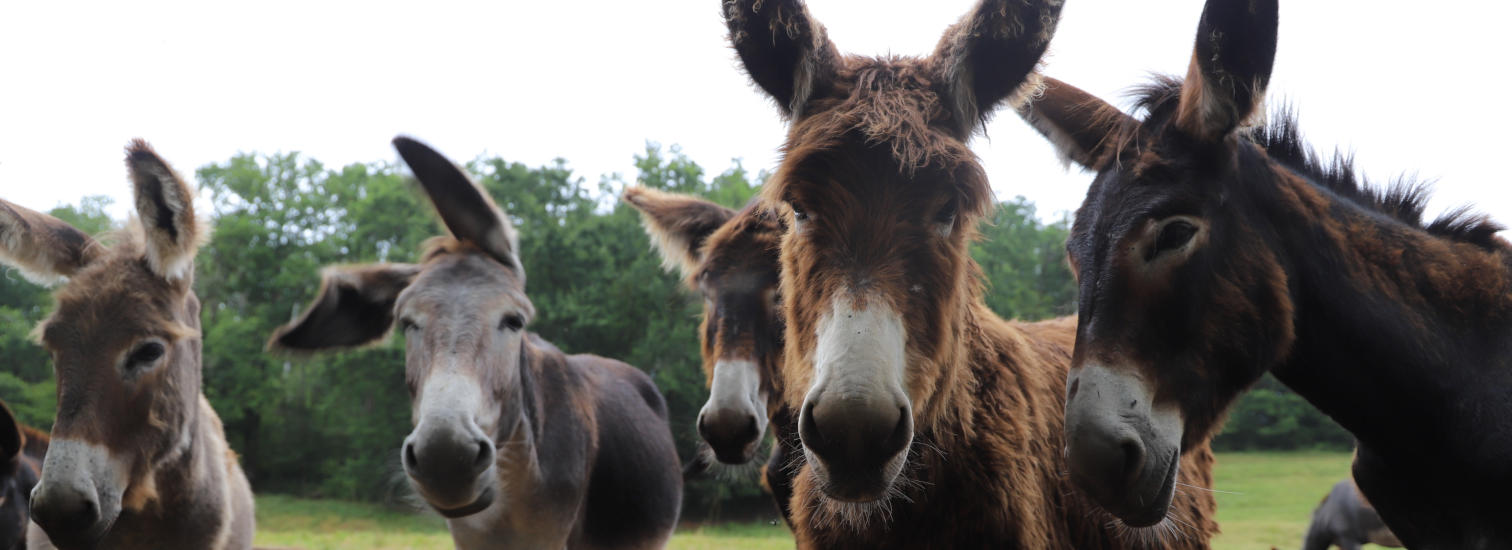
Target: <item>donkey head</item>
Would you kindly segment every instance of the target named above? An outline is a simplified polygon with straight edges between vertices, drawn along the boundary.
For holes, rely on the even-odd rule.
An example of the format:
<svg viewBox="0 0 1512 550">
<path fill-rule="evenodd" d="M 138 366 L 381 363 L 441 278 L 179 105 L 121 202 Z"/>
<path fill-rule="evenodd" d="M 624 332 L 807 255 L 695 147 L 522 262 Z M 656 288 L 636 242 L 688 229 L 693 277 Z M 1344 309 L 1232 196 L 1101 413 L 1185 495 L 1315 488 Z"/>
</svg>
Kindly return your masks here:
<svg viewBox="0 0 1512 550">
<path fill-rule="evenodd" d="M 977 299 L 978 281 L 967 249 L 977 221 L 991 206 L 991 188 L 966 142 L 993 110 L 1032 87 L 1030 76 L 1048 44 L 1058 17 L 1060 1 L 984 1 L 945 34 L 932 56 L 920 58 L 842 56 L 801 2 L 796 0 L 728 1 L 724 4 L 730 39 L 750 76 L 775 102 L 790 124 L 781 165 L 762 191 L 770 201 L 787 205 L 788 229 L 781 245 L 781 288 L 787 319 L 784 371 L 788 403 L 799 411 L 800 435 L 816 485 L 830 500 L 877 503 L 895 489 L 918 423 L 930 429 L 942 418 L 961 358 L 961 314 Z"/>
<path fill-rule="evenodd" d="M 1066 250 L 1080 286 L 1079 324 L 1066 405 L 1067 452 L 1073 479 L 1102 506 L 1132 525 L 1151 525 L 1164 517 L 1173 493 L 1181 451 L 1206 439 L 1228 405 L 1290 347 L 1292 305 L 1284 271 L 1266 235 L 1240 206 L 1256 193 L 1274 193 L 1277 169 L 1253 143 L 1239 135 L 1242 122 L 1258 110 L 1270 73 L 1276 45 L 1277 7 L 1275 0 L 1209 0 L 1202 16 L 1191 66 L 1185 83 L 1166 79 L 1146 89 L 1139 105 L 1149 114 L 1140 121 L 1073 87 L 1050 79 L 1043 94 L 1021 110 L 1021 115 L 1059 147 L 1068 159 L 1099 172 L 1076 218 Z"/>
<path fill-rule="evenodd" d="M 710 385 L 710 397 L 698 416 L 697 430 L 721 463 L 745 464 L 754 457 L 768 422 L 768 400 L 776 398 L 777 368 L 782 348 L 783 322 L 779 305 L 777 253 L 781 229 L 771 208 L 758 200 L 739 212 L 700 199 L 637 187 L 626 190 L 623 199 L 642 212 L 646 229 L 669 269 L 679 269 L 690 288 L 704 297 L 704 311 L 700 334 L 704 369 Z"/>
<path fill-rule="evenodd" d="M 527 376 L 525 326 L 535 312 L 524 292 L 525 274 L 517 255 L 518 241 L 511 223 L 486 194 L 461 168 L 420 142 L 400 136 L 393 143 L 433 203 L 451 235 L 431 240 L 420 264 L 383 264 L 331 267 L 324 270 L 317 298 L 300 319 L 276 332 L 269 346 L 295 350 L 353 347 L 382 340 L 397 321 L 406 340 L 406 377 L 412 400 L 414 428 L 402 445 L 401 458 L 406 473 L 421 497 L 447 518 L 464 517 L 488 508 L 503 490 L 497 474 L 501 446 L 529 437 L 521 376 Z"/>
<path fill-rule="evenodd" d="M 195 217 L 190 187 L 144 141 L 135 141 L 128 145 L 126 163 L 134 189 L 136 215 L 117 245 L 108 248 L 56 218 L 0 201 L 0 258 L 37 281 L 68 281 L 55 292 L 56 310 L 35 329 L 40 342 L 52 355 L 58 388 L 58 411 L 42 477 L 31 499 L 33 518 L 59 547 L 90 546 L 104 536 L 123 509 L 138 511 L 158 498 L 153 470 L 183 455 L 192 440 L 187 435 L 200 410 L 201 354 L 199 303 L 192 290 L 193 258 L 209 232 Z"/>
<path fill-rule="evenodd" d="M 18 548 L 24 539 L 29 521 L 29 504 L 30 492 L 37 482 L 36 473 L 24 462 L 22 453 L 26 440 L 23 430 L 6 404 L 0 401 L 0 549 Z"/>
</svg>

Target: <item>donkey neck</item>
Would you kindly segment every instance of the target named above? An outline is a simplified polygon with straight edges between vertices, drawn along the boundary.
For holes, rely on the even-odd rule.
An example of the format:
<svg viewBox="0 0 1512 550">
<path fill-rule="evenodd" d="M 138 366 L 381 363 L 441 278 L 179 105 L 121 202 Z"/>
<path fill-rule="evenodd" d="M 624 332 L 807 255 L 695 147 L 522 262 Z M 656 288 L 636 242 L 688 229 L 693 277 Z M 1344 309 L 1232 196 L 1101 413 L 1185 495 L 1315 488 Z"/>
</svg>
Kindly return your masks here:
<svg viewBox="0 0 1512 550">
<path fill-rule="evenodd" d="M 1277 377 L 1356 435 L 1362 443 L 1380 451 L 1402 447 L 1409 457 L 1427 448 L 1465 448 L 1475 443 L 1451 439 L 1477 436 L 1441 427 L 1483 425 L 1479 416 L 1512 412 L 1502 392 L 1512 383 L 1508 338 L 1512 333 L 1512 279 L 1505 247 L 1492 250 L 1434 235 L 1332 193 L 1298 175 L 1274 166 L 1282 176 L 1266 216 L 1277 239 L 1292 298 L 1295 339 L 1289 356 L 1273 367 Z"/>
</svg>

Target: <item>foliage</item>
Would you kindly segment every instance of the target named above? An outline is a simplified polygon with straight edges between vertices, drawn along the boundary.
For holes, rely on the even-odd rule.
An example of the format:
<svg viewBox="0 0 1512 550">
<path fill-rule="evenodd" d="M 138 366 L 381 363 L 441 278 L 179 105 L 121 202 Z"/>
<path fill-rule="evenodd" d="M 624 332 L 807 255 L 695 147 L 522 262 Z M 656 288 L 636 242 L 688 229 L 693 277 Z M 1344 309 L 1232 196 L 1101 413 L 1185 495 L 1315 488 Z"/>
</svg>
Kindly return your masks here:
<svg viewBox="0 0 1512 550">
<path fill-rule="evenodd" d="M 263 349 L 267 336 L 312 300 L 322 266 L 343 263 L 415 261 L 424 239 L 444 232 L 427 202 L 394 164 L 376 163 L 332 168 L 297 154 L 241 154 L 195 172 L 215 231 L 197 259 L 196 291 L 202 302 L 204 390 L 224 422 L 227 435 L 258 491 L 340 499 L 394 502 L 405 492 L 396 449 L 410 429 L 409 396 L 404 382 L 402 342 L 394 339 L 360 350 L 295 357 L 270 354 Z M 666 398 L 680 456 L 691 457 L 698 444 L 693 422 L 706 396 L 696 336 L 699 302 L 676 275 L 662 271 L 634 210 L 616 200 L 627 182 L 616 174 L 589 185 L 562 160 L 535 168 L 493 157 L 476 159 L 467 166 L 518 227 L 529 296 L 539 313 L 529 327 L 568 353 L 591 353 L 622 360 L 650 372 Z M 983 269 L 989 306 L 1007 318 L 1035 319 L 1074 313 L 1076 287 L 1063 258 L 1068 221 L 1041 222 L 1029 200 L 1019 197 L 998 206 L 971 250 Z M 55 388 L 46 353 L 29 339 L 28 332 L 52 307 L 47 290 L 0 270 L 0 350 L 9 365 L 0 372 L 0 394 L 25 422 L 47 429 L 54 410 Z M 1268 382 L 1240 404 L 1220 442 L 1233 449 L 1337 445 L 1339 432 L 1293 395 Z M 704 196 L 730 207 L 740 207 L 754 195 L 765 174 L 750 174 L 738 163 L 711 175 L 674 148 L 650 144 L 635 158 L 639 185 Z M 751 469 L 734 481 L 710 477 L 689 483 L 684 516 L 695 517 L 774 517 Z M 104 197 L 85 197 L 78 205 L 56 208 L 51 213 L 97 236 L 111 227 Z"/>
<path fill-rule="evenodd" d="M 1233 408 L 1224 427 L 1213 443 L 1215 449 L 1228 451 L 1247 450 L 1294 450 L 1315 449 L 1348 450 L 1353 448 L 1354 440 L 1352 435 L 1267 373 Z"/>
</svg>

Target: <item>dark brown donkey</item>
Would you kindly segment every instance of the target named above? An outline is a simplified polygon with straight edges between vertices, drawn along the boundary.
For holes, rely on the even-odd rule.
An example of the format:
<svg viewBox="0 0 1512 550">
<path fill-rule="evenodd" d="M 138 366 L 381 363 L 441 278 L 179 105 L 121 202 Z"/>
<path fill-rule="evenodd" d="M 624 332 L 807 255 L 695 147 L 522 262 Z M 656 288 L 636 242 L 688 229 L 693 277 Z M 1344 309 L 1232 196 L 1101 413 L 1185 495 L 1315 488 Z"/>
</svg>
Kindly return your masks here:
<svg viewBox="0 0 1512 550">
<path fill-rule="evenodd" d="M 795 478 L 791 512 L 800 546 L 823 548 L 1202 548 L 1215 529 L 1211 494 L 1183 490 L 1180 512 L 1142 523 L 1155 528 L 1135 529 L 1113 520 L 1079 495 L 1063 475 L 1061 411 L 1074 331 L 1069 318 L 1041 323 L 1004 322 L 983 303 L 980 271 L 968 251 L 978 221 L 992 205 L 991 188 L 966 142 L 992 110 L 1034 87 L 1028 80 L 1053 33 L 1060 2 L 984 2 L 945 35 L 932 57 L 916 58 L 841 56 L 799 1 L 726 2 L 730 38 L 749 74 L 791 121 L 783 160 L 762 191 L 769 201 L 786 205 L 787 230 L 780 246 L 780 287 L 786 323 L 782 376 L 786 405 L 799 412 L 799 433 L 806 460 Z M 1190 456 L 1183 480 L 1193 486 L 1209 486 L 1212 457 L 1205 449 Z"/>
<path fill-rule="evenodd" d="M 681 272 L 690 288 L 705 298 L 700 334 L 703 365 L 711 393 L 697 420 L 697 430 L 718 462 L 735 466 L 752 461 L 770 420 L 776 441 L 761 473 L 785 521 L 790 522 L 791 473 L 787 470 L 797 456 L 796 417 L 782 399 L 783 388 L 777 370 L 782 354 L 783 322 L 778 291 L 778 246 L 782 231 L 776 212 L 764 202 L 757 199 L 738 212 L 702 199 L 637 187 L 626 189 L 623 199 L 643 213 L 643 224 L 667 267 Z"/>
<path fill-rule="evenodd" d="M 6 404 L 0 400 L 0 550 L 22 550 L 26 548 L 25 540 L 30 520 L 29 507 L 30 493 L 39 480 L 42 460 L 48 444 L 48 437 L 40 431 L 20 424 Z"/>
<path fill-rule="evenodd" d="M 29 548 L 79 548 L 148 549 L 170 548 L 249 549 L 254 531 L 253 501 L 248 482 L 227 444 L 219 418 L 201 392 L 201 345 L 199 302 L 193 291 L 194 256 L 209 232 L 195 216 L 191 189 L 145 142 L 137 140 L 128 145 L 126 163 L 134 189 L 136 216 L 110 248 L 56 218 L 0 200 L 0 260 L 18 268 L 35 281 L 68 281 L 54 293 L 56 309 L 34 332 L 52 354 L 58 389 L 58 409 L 40 480 L 31 497 L 32 518 L 41 529 L 30 529 Z"/>
<path fill-rule="evenodd" d="M 421 498 L 446 517 L 457 548 L 662 548 L 674 529 L 681 505 L 681 476 L 663 398 L 646 374 L 624 363 L 590 355 L 566 355 L 525 328 L 535 311 L 524 290 L 525 272 L 517 256 L 518 239 L 508 219 L 462 169 L 420 142 L 401 137 L 393 141 L 452 235 L 431 240 L 420 264 L 380 264 L 326 268 L 316 300 L 299 320 L 275 333 L 270 346 L 294 350 L 352 347 L 380 341 L 397 320 L 407 341 L 406 377 L 412 398 L 415 427 L 400 450 L 405 471 Z"/>
<path fill-rule="evenodd" d="M 1071 86 L 1053 81 L 1024 116 L 1063 149 L 1067 157 L 1098 172 L 1074 224 L 1067 248 L 1080 284 L 1079 330 L 1066 417 L 1073 476 L 1108 509 L 1123 517 L 1147 517 L 1163 509 L 1170 493 L 1175 454 L 1203 442 L 1238 395 L 1267 370 L 1353 433 L 1359 442 L 1353 477 L 1390 527 L 1411 548 L 1512 548 L 1512 387 L 1512 253 L 1487 219 L 1457 209 L 1430 223 L 1423 223 L 1424 187 L 1406 183 L 1382 192 L 1359 183 L 1348 160 L 1320 158 L 1301 142 L 1293 115 L 1283 111 L 1259 128 L 1242 127 L 1261 103 L 1276 48 L 1276 0 L 1209 0 L 1199 23 L 1195 52 L 1185 81 L 1162 78 L 1139 93 L 1140 121 Z"/>
</svg>

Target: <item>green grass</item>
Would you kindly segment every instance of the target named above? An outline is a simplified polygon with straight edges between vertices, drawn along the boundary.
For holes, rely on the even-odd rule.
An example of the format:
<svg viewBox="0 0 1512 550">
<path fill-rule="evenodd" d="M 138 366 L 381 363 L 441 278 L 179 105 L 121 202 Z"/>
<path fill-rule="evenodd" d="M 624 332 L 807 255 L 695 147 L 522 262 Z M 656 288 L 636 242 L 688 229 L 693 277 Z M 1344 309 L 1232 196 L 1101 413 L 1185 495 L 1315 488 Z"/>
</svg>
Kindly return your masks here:
<svg viewBox="0 0 1512 550">
<path fill-rule="evenodd" d="M 1215 550 L 1298 548 L 1312 510 L 1335 482 L 1349 474 L 1349 453 L 1220 453 L 1215 479 L 1222 532 L 1213 542 Z M 258 497 L 258 546 L 301 548 L 305 550 L 424 550 L 452 548 L 451 541 L 439 517 L 366 504 L 264 495 Z M 771 550 L 792 548 L 791 538 L 784 526 L 763 524 L 702 525 L 678 531 L 668 548 L 674 550 Z"/>
<path fill-rule="evenodd" d="M 1299 548 L 1313 510 L 1335 483 L 1349 475 L 1351 457 L 1350 453 L 1319 452 L 1311 453 L 1219 453 L 1215 479 L 1216 489 L 1223 492 L 1217 494 L 1218 518 L 1222 532 L 1212 543 L 1215 550 Z"/>
</svg>

